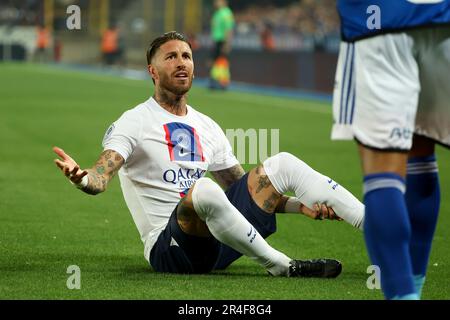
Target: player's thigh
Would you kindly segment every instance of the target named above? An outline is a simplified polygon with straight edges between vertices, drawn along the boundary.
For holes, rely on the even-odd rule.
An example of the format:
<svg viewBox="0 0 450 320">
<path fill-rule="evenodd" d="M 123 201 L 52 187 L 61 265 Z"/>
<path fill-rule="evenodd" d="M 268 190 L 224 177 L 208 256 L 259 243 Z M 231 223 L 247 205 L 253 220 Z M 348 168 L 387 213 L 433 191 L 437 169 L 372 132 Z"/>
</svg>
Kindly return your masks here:
<svg viewBox="0 0 450 320">
<path fill-rule="evenodd" d="M 416 118 L 416 123 L 415 132 L 422 136 L 428 137 L 445 145 L 450 146 L 450 83 L 449 79 L 450 65 L 450 26 L 435 27 L 415 30 L 410 32 L 411 36 L 414 38 L 416 55 L 420 71 L 420 77 L 421 91 L 419 97 L 419 105 Z"/>
<path fill-rule="evenodd" d="M 205 273 L 211 271 L 216 263 L 220 250 L 220 244 L 213 236 L 205 237 L 201 237 L 185 233 L 181 228 L 177 221 L 177 208 L 175 208 L 170 217 L 168 223 L 162 232 L 161 232 L 150 253 L 150 263 L 154 270 L 158 272 L 181 273 Z"/>
<path fill-rule="evenodd" d="M 263 210 L 268 213 L 274 213 L 281 199 L 281 195 L 273 186 L 264 170 L 263 166 L 259 165 L 251 170 L 248 175 L 248 189 L 251 196 L 254 202 Z"/>
<path fill-rule="evenodd" d="M 264 239 L 276 231 L 276 215 L 272 212 L 268 212 L 256 203 L 254 198 L 250 189 L 251 184 L 250 179 L 252 172 L 246 174 L 228 188 L 225 193 L 230 202 L 257 230 Z"/>
<path fill-rule="evenodd" d="M 333 101 L 333 113 L 334 121 L 332 139 L 355 139 L 365 146 L 372 148 L 390 150 L 409 150 L 411 146 L 420 87 L 418 77 L 418 68 L 412 52 L 413 44 L 413 38 L 403 33 L 382 35 L 342 45 L 338 65 Z"/>
<path fill-rule="evenodd" d="M 192 198 L 192 194 L 195 184 L 189 189 L 189 190 L 186 196 L 181 199 L 176 211 L 177 222 L 183 232 L 189 235 L 204 237 L 212 236 L 205 222 L 201 220 L 195 211 Z"/>
</svg>

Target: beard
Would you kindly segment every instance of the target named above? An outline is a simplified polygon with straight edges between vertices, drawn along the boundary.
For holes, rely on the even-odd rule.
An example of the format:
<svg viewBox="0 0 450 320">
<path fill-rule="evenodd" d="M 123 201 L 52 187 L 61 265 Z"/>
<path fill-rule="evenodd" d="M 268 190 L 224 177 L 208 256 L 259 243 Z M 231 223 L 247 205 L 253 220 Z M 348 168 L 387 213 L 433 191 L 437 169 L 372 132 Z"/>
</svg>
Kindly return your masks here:
<svg viewBox="0 0 450 320">
<path fill-rule="evenodd" d="M 192 85 L 193 77 L 193 75 L 190 75 L 187 80 L 188 81 L 182 82 L 178 82 L 177 79 L 167 74 L 161 74 L 160 77 L 160 86 L 163 90 L 171 92 L 173 94 L 178 96 L 186 94 L 190 89 Z"/>
</svg>

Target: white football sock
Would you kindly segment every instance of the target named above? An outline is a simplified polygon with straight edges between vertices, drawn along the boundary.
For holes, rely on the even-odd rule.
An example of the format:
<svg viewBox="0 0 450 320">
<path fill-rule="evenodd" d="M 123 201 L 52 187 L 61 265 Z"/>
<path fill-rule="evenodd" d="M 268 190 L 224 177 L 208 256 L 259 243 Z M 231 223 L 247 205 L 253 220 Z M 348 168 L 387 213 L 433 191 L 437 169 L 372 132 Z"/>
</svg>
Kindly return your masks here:
<svg viewBox="0 0 450 320">
<path fill-rule="evenodd" d="M 216 239 L 257 262 L 273 275 L 282 275 L 287 276 L 291 259 L 284 254 L 272 248 L 258 232 L 230 202 L 221 188 L 214 182 L 210 179 L 204 177 L 197 180 L 192 193 L 193 204 L 197 214 L 207 225 L 209 230 Z"/>
<path fill-rule="evenodd" d="M 282 152 L 269 158 L 263 163 L 264 169 L 269 179 L 276 190 L 281 194 L 283 194 L 289 191 L 294 192 L 297 198 L 305 205 L 311 209 L 315 203 L 322 203 L 333 209 L 337 215 L 355 227 L 362 230 L 364 217 L 364 204 L 362 203 L 341 185 L 311 168 L 307 164 L 291 154 Z"/>
</svg>

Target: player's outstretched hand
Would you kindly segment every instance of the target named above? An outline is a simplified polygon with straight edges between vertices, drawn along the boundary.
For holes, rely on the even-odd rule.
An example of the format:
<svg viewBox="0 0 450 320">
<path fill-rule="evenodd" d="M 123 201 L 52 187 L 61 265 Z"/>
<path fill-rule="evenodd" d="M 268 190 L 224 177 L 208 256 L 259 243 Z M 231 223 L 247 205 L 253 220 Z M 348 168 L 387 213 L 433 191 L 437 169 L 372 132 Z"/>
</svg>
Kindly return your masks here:
<svg viewBox="0 0 450 320">
<path fill-rule="evenodd" d="M 312 209 L 302 204 L 300 207 L 301 213 L 313 219 L 323 220 L 325 219 L 342 221 L 343 219 L 336 215 L 336 214 L 332 208 L 324 204 L 320 204 L 316 203 Z"/>
<path fill-rule="evenodd" d="M 57 147 L 53 147 L 53 151 L 61 158 L 59 159 L 55 159 L 54 161 L 56 165 L 64 174 L 68 179 L 75 184 L 79 184 L 84 176 L 88 173 L 86 170 L 81 170 L 78 164 L 68 155 L 61 148 Z"/>
</svg>

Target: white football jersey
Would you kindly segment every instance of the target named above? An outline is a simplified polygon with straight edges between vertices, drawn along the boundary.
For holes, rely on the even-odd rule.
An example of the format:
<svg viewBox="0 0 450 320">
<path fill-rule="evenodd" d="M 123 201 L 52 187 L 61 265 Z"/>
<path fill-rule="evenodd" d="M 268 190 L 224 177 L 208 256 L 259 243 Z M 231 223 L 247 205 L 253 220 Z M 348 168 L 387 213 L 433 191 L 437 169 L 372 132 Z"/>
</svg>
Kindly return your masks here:
<svg viewBox="0 0 450 320">
<path fill-rule="evenodd" d="M 222 130 L 212 119 L 188 106 L 186 116 L 178 116 L 170 113 L 160 106 L 154 99 L 150 98 L 145 102 L 126 112 L 108 128 L 103 141 L 103 149 L 117 151 L 126 161 L 119 171 L 119 175 L 122 191 L 126 202 L 144 244 L 144 255 L 148 262 L 150 252 L 160 233 L 165 227 L 173 210 L 195 181 L 206 174 L 207 170 L 214 171 L 226 169 L 239 163 L 233 154 L 231 146 Z"/>
</svg>

